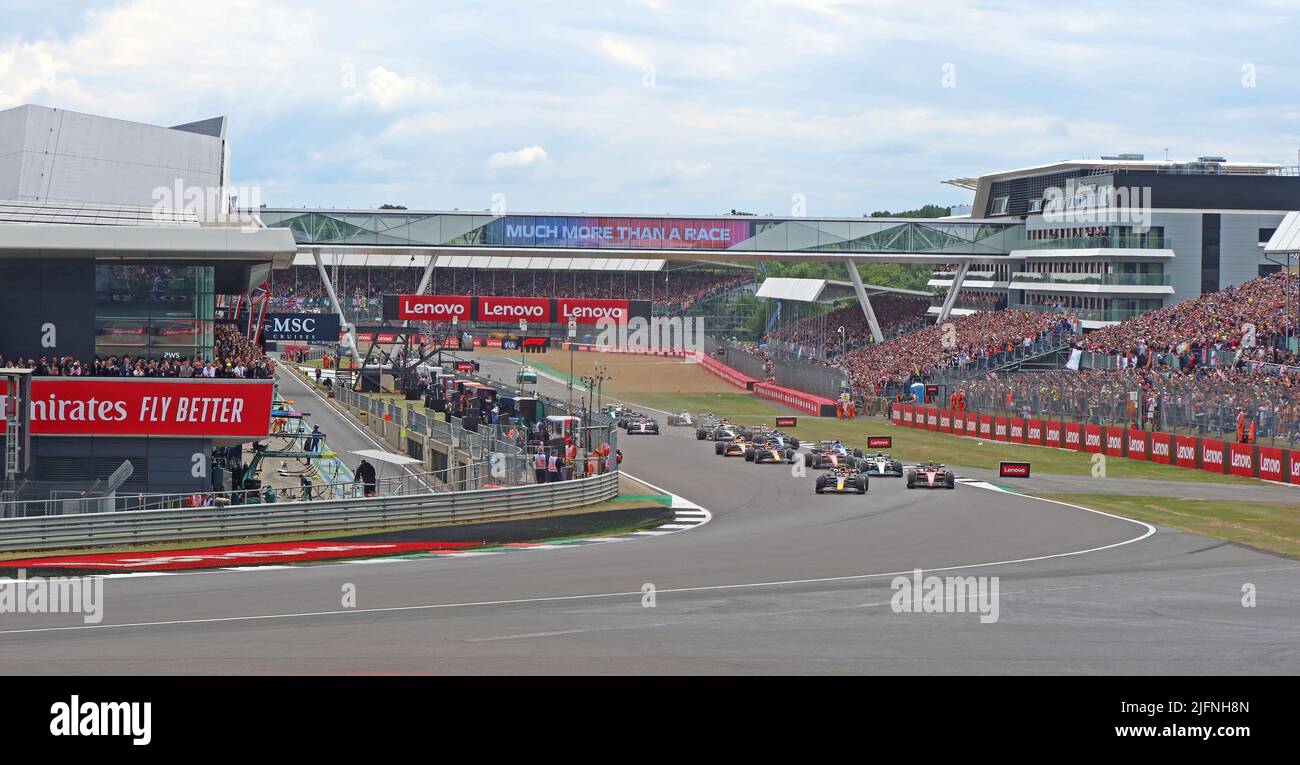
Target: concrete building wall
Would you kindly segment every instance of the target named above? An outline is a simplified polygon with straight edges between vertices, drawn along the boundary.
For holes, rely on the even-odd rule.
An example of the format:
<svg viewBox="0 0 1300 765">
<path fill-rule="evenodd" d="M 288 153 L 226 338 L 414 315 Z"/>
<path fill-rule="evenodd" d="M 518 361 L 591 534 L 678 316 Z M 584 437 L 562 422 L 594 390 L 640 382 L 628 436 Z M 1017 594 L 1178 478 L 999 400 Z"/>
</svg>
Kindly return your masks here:
<svg viewBox="0 0 1300 765">
<path fill-rule="evenodd" d="M 1269 264 L 1264 255 L 1264 249 L 1259 243 L 1260 229 L 1276 229 L 1285 217 L 1285 213 L 1225 213 L 1221 220 L 1221 245 L 1220 289 L 1237 285 L 1259 276 L 1259 266 Z"/>
<path fill-rule="evenodd" d="M 1172 240 L 1172 248 L 1176 257 L 1164 261 L 1164 272 L 1170 276 L 1174 294 L 1166 298 L 1165 305 L 1172 305 L 1200 294 L 1201 280 L 1201 215 L 1199 211 L 1182 212 L 1157 212 L 1152 214 L 1151 226 L 1163 227 L 1165 237 Z"/>
<path fill-rule="evenodd" d="M 217 188 L 223 183 L 225 143 L 221 137 L 31 105 L 27 105 L 0 112 L 0 199 L 154 206 L 156 189 Z M 183 199 L 170 206 L 180 207 Z"/>
</svg>

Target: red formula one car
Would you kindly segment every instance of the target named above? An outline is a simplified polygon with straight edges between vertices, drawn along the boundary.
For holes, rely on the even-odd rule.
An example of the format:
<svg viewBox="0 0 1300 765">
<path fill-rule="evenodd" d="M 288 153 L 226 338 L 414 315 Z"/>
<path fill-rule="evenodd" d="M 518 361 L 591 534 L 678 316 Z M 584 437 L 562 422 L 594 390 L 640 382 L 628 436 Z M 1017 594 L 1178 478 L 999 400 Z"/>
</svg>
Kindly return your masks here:
<svg viewBox="0 0 1300 765">
<path fill-rule="evenodd" d="M 927 462 L 906 470 L 906 485 L 908 489 L 919 488 L 936 488 L 955 489 L 955 475 L 952 470 L 939 463 Z"/>
</svg>

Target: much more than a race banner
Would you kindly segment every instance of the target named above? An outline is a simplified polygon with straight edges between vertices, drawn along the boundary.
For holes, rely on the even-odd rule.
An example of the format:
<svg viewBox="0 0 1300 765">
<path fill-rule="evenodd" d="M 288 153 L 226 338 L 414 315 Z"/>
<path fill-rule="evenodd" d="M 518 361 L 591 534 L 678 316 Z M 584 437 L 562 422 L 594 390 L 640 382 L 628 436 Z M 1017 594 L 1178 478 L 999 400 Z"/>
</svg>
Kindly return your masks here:
<svg viewBox="0 0 1300 765">
<path fill-rule="evenodd" d="M 340 334 L 340 320 L 338 314 L 282 313 L 268 313 L 262 328 L 262 337 L 269 341 L 281 341 L 292 340 L 325 343 L 337 342 Z"/>
<path fill-rule="evenodd" d="M 31 433 L 36 436 L 115 436 L 192 437 L 255 439 L 266 437 L 269 431 L 274 385 L 271 380 L 168 380 L 121 378 L 34 378 L 31 385 L 30 422 Z"/>
<path fill-rule="evenodd" d="M 634 318 L 651 319 L 650 301 L 640 300 L 525 297 L 390 295 L 384 297 L 384 319 L 389 320 L 448 322 L 453 320 L 515 324 L 520 320 L 545 324 L 554 323 L 567 324 L 571 318 L 578 324 L 595 325 L 605 318 L 625 323 Z"/>
</svg>

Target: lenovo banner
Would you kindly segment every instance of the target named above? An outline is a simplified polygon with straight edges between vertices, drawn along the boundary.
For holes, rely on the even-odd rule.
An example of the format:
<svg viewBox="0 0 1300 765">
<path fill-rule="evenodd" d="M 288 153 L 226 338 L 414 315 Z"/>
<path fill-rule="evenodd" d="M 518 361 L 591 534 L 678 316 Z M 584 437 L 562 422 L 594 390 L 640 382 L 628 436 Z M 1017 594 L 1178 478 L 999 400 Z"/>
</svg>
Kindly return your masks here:
<svg viewBox="0 0 1300 765">
<path fill-rule="evenodd" d="M 1041 420 L 1033 419 L 1029 419 L 1026 423 L 1026 442 L 1035 445 L 1041 445 L 1043 442 L 1043 424 Z"/>
<path fill-rule="evenodd" d="M 272 381 L 198 380 L 170 380 L 118 378 L 37 378 L 32 381 L 31 433 L 40 436 L 139 436 L 236 438 L 253 439 L 267 437 L 269 430 L 274 385 Z"/>
<path fill-rule="evenodd" d="M 940 410 L 938 427 L 941 432 L 951 432 L 951 414 L 950 410 L 943 409 L 945 410 Z"/>
<path fill-rule="evenodd" d="M 1228 451 L 1229 461 L 1229 472 L 1234 475 L 1246 477 L 1255 477 L 1255 447 L 1251 444 L 1231 443 Z"/>
<path fill-rule="evenodd" d="M 902 405 L 897 403 L 891 404 L 891 420 L 896 424 L 900 424 L 902 421 Z"/>
<path fill-rule="evenodd" d="M 1064 437 L 1063 444 L 1065 448 L 1077 451 L 1083 451 L 1083 424 L 1075 422 L 1067 422 L 1064 426 Z"/>
<path fill-rule="evenodd" d="M 991 438 L 993 430 L 993 417 L 986 415 L 978 415 L 978 435 L 982 438 Z"/>
<path fill-rule="evenodd" d="M 1007 441 L 1009 436 L 1008 433 L 1008 418 L 995 416 L 993 421 L 994 427 L 993 436 L 995 440 L 1002 441 Z"/>
<path fill-rule="evenodd" d="M 905 404 L 901 406 L 903 423 L 910 425 L 914 422 L 914 406 L 910 404 Z"/>
<path fill-rule="evenodd" d="M 1001 461 L 999 464 L 999 477 L 1021 477 L 1026 478 L 1030 477 L 1031 465 L 1029 462 L 1017 462 Z"/>
<path fill-rule="evenodd" d="M 1165 433 L 1152 432 L 1150 436 L 1149 448 L 1151 461 L 1163 464 L 1171 464 L 1172 460 L 1172 435 Z"/>
<path fill-rule="evenodd" d="M 1010 441 L 1020 443 L 1024 443 L 1025 439 L 1025 422 L 1024 418 L 1014 417 L 1010 419 Z"/>
<path fill-rule="evenodd" d="M 1145 430 L 1132 429 L 1127 430 L 1126 442 L 1127 454 L 1129 458 L 1137 460 L 1148 460 L 1148 434 Z"/>
<path fill-rule="evenodd" d="M 866 439 L 868 449 L 887 449 L 892 448 L 892 436 L 872 436 L 868 435 Z"/>
<path fill-rule="evenodd" d="M 1257 450 L 1259 466 L 1258 471 L 1258 477 L 1262 479 L 1282 482 L 1287 481 L 1285 469 L 1287 462 L 1287 450 L 1274 447 L 1259 446 Z"/>
<path fill-rule="evenodd" d="M 1199 466 L 1198 455 L 1198 439 L 1193 436 L 1176 435 L 1174 439 L 1175 451 L 1175 464 L 1182 467 L 1194 468 Z"/>
<path fill-rule="evenodd" d="M 504 323 L 517 323 L 520 319 L 540 323 L 554 323 L 550 298 L 495 297 L 482 296 L 477 298 L 477 310 L 472 313 L 476 321 Z"/>
<path fill-rule="evenodd" d="M 1063 429 L 1062 424 L 1058 421 L 1046 421 L 1044 424 L 1044 446 L 1059 448 L 1063 445 L 1062 440 Z"/>
<path fill-rule="evenodd" d="M 1103 452 L 1108 456 L 1124 456 L 1125 452 L 1125 428 L 1121 427 L 1106 427 L 1104 430 L 1104 441 Z"/>
<path fill-rule="evenodd" d="M 934 408 L 926 408 L 926 428 L 929 430 L 934 431 L 938 429 L 938 410 Z"/>
<path fill-rule="evenodd" d="M 969 436 L 974 436 L 978 435 L 978 417 L 973 413 L 967 412 L 963 414 L 965 422 L 965 433 Z"/>
<path fill-rule="evenodd" d="M 1083 444 L 1082 451 L 1089 453 L 1099 453 L 1103 451 L 1104 445 L 1104 432 L 1102 426 L 1089 424 L 1083 425 Z"/>
<path fill-rule="evenodd" d="M 337 343 L 340 333 L 340 320 L 338 314 L 278 313 L 268 313 L 262 328 L 262 337 L 269 341 L 305 341 L 323 343 Z"/>
<path fill-rule="evenodd" d="M 471 321 L 472 298 L 468 296 L 456 296 L 390 295 L 384 297 L 384 319 L 442 322 L 450 322 L 454 318 L 461 322 Z"/>
<path fill-rule="evenodd" d="M 1201 439 L 1200 458 L 1202 469 L 1215 473 L 1225 473 L 1227 461 L 1226 456 L 1227 449 L 1224 441 L 1216 439 Z"/>
<path fill-rule="evenodd" d="M 791 417 L 781 417 L 779 416 L 775 418 L 775 427 L 780 428 L 793 428 L 797 427 L 797 417 L 789 416 Z"/>
<path fill-rule="evenodd" d="M 650 301 L 643 301 L 557 298 L 555 301 L 557 314 L 556 323 L 567 324 L 571 318 L 578 324 L 594 325 L 603 319 L 610 319 L 620 322 L 625 322 L 633 318 L 650 319 Z"/>
</svg>

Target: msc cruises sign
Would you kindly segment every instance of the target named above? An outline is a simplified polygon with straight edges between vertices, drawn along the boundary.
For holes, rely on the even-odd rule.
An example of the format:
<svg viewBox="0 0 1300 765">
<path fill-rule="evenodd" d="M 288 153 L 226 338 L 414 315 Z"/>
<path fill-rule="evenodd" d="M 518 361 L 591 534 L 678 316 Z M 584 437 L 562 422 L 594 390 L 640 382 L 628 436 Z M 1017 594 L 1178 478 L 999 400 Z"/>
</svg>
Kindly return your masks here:
<svg viewBox="0 0 1300 765">
<path fill-rule="evenodd" d="M 338 314 L 280 313 L 267 314 L 262 334 L 266 340 L 275 341 L 294 340 L 320 342 L 338 342 L 340 330 L 340 322 Z"/>
</svg>

